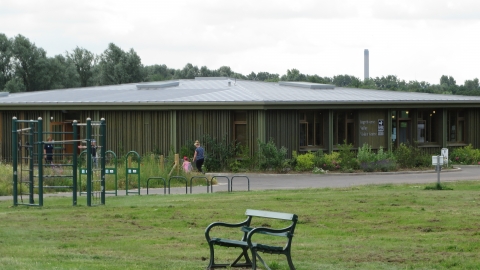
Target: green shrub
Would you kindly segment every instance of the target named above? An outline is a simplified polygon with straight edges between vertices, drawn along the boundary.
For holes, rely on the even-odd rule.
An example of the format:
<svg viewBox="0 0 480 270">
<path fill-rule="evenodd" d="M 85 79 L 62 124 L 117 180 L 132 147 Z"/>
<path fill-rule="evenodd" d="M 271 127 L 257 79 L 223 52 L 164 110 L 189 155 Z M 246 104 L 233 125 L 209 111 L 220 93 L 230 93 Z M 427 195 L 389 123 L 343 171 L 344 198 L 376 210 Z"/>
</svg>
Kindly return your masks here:
<svg viewBox="0 0 480 270">
<path fill-rule="evenodd" d="M 13 177 L 13 167 L 9 164 L 7 164 L 0 162 L 0 196 L 4 196 L 11 195 L 13 187 L 12 183 Z"/>
<path fill-rule="evenodd" d="M 407 145 L 402 143 L 394 152 L 395 159 L 398 164 L 401 168 L 412 168 L 427 167 L 431 166 L 431 155 L 424 153 L 417 147 L 411 145 Z"/>
<path fill-rule="evenodd" d="M 206 134 L 203 139 L 204 140 L 205 156 L 205 161 L 204 165 L 210 172 L 215 171 L 220 171 L 227 170 L 231 162 L 236 158 L 236 154 L 239 148 L 239 144 L 234 142 L 229 144 L 225 136 L 221 141 L 217 141 L 217 140 Z"/>
<path fill-rule="evenodd" d="M 321 150 L 314 152 L 314 166 L 317 167 L 321 168 L 323 164 L 322 163 L 322 159 L 324 155 L 324 152 Z"/>
<path fill-rule="evenodd" d="M 309 151 L 310 152 L 304 153 L 306 154 L 298 155 L 296 158 L 296 163 L 295 170 L 298 171 L 309 171 L 313 169 L 314 167 L 314 158 L 315 158 L 314 154 Z"/>
<path fill-rule="evenodd" d="M 393 153 L 389 152 L 385 152 L 381 146 L 377 153 L 373 152 L 371 148 L 368 144 L 364 144 L 358 151 L 357 157 L 360 164 L 360 168 L 366 172 L 381 171 L 391 171 L 396 169 L 396 162 Z"/>
<path fill-rule="evenodd" d="M 357 156 L 358 161 L 362 170 L 368 172 L 374 172 L 377 159 L 376 155 L 368 144 L 364 144 L 358 151 Z"/>
<path fill-rule="evenodd" d="M 321 168 L 324 170 L 332 171 L 341 169 L 340 168 L 340 164 L 339 161 L 340 157 L 340 153 L 338 152 L 333 152 L 330 154 L 325 154 L 322 156 L 320 160 Z"/>
<path fill-rule="evenodd" d="M 393 153 L 389 151 L 385 152 L 383 148 L 381 146 L 376 155 L 376 169 L 383 172 L 396 170 L 397 165 L 394 154 Z"/>
<path fill-rule="evenodd" d="M 233 160 L 229 165 L 229 169 L 230 171 L 235 173 L 240 171 L 241 166 L 241 162 L 238 160 Z"/>
<path fill-rule="evenodd" d="M 259 162 L 261 170 L 267 170 L 272 169 L 278 172 L 283 172 L 288 164 L 286 160 L 287 149 L 285 147 L 277 148 L 272 138 L 268 143 L 264 143 L 259 140 Z"/>
<path fill-rule="evenodd" d="M 194 144 L 194 141 L 191 140 L 186 142 L 186 145 L 184 145 L 181 147 L 179 155 L 181 159 L 185 156 L 189 158 L 190 161 L 194 161 L 193 160 L 194 153 L 196 148 Z"/>
<path fill-rule="evenodd" d="M 432 159 L 430 154 L 422 153 L 417 153 L 419 154 L 415 155 L 415 167 L 421 168 L 432 167 Z"/>
<path fill-rule="evenodd" d="M 395 150 L 394 154 L 398 164 L 401 168 L 410 168 L 415 167 L 415 160 L 412 154 L 412 147 L 408 146 L 405 144 L 401 143 L 399 147 Z"/>
<path fill-rule="evenodd" d="M 239 161 L 238 169 L 241 170 L 256 170 L 258 166 L 258 161 L 257 163 L 258 157 L 258 153 L 254 153 L 253 155 L 250 155 L 250 150 L 248 146 L 246 146 L 240 145 L 237 149 L 237 158 L 234 160 Z"/>
<path fill-rule="evenodd" d="M 358 169 L 359 167 L 358 161 L 356 157 L 356 154 L 353 150 L 352 152 L 353 146 L 352 144 L 346 144 L 346 142 L 345 141 L 343 145 L 338 145 L 339 150 L 340 168 L 343 171 L 350 171 Z"/>
<path fill-rule="evenodd" d="M 454 149 L 449 156 L 450 156 L 451 161 L 458 164 L 465 164 L 469 165 L 474 164 L 479 164 L 480 158 L 480 150 L 478 149 L 474 149 L 472 145 L 470 144 L 467 146 L 463 147 Z"/>
</svg>

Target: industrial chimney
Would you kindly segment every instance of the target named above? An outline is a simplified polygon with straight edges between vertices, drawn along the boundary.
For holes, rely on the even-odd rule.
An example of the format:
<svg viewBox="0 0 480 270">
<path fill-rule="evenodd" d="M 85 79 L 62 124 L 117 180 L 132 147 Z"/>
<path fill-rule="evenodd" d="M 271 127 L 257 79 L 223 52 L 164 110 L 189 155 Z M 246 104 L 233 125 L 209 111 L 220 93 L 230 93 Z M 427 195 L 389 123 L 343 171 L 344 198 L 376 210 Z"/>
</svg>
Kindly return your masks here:
<svg viewBox="0 0 480 270">
<path fill-rule="evenodd" d="M 368 49 L 365 49 L 364 52 L 364 80 L 369 79 L 369 53 Z"/>
</svg>

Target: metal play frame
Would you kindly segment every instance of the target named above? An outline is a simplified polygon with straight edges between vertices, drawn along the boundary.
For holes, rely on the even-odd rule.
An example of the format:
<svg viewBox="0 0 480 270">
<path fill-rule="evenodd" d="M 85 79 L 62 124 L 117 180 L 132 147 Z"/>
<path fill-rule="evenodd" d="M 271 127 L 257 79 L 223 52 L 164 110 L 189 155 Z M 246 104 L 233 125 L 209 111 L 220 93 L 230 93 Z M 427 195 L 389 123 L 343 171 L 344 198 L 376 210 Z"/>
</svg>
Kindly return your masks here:
<svg viewBox="0 0 480 270">
<path fill-rule="evenodd" d="M 92 123 L 91 119 L 87 117 L 87 123 L 81 125 L 75 120 L 72 124 L 73 132 L 43 132 L 43 122 L 41 117 L 36 120 L 19 120 L 13 116 L 12 121 L 13 185 L 13 197 L 14 205 L 43 206 L 44 189 L 72 189 L 72 204 L 77 206 L 77 189 L 78 163 L 76 151 L 80 143 L 85 143 L 89 146 L 92 140 L 92 125 L 100 125 L 100 131 L 97 138 L 100 143 L 100 155 L 99 159 L 101 164 L 100 179 L 94 179 L 92 164 L 91 148 L 87 146 L 87 205 L 92 207 L 92 195 L 98 197 L 97 204 L 105 204 L 105 150 L 106 138 L 105 134 L 106 128 L 105 119 Z M 43 159 L 44 156 L 43 151 L 46 143 L 55 145 L 52 156 L 55 161 L 48 165 Z M 50 141 L 48 142 L 43 140 L 45 135 L 60 135 L 65 136 L 66 133 L 74 139 L 72 140 Z M 78 139 L 78 126 L 86 126 L 86 139 Z M 74 153 L 63 153 L 64 146 L 71 145 Z M 23 201 L 23 195 L 28 196 L 28 202 Z M 38 203 L 35 203 L 35 193 L 37 193 Z M 24 167 L 25 163 L 29 166 L 26 170 Z M 62 153 L 56 153 L 60 149 Z M 58 159 L 63 161 L 57 163 Z M 23 149 L 25 149 L 25 155 Z"/>
</svg>

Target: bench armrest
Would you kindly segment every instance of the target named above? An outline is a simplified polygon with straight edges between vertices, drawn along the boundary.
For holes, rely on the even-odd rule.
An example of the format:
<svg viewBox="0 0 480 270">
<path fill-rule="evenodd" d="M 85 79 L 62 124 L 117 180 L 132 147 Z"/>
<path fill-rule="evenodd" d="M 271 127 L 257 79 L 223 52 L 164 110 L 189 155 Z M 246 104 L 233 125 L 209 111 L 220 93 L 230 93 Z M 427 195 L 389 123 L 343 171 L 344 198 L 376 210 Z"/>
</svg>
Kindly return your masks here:
<svg viewBox="0 0 480 270">
<path fill-rule="evenodd" d="M 262 227 L 255 228 L 243 226 L 241 230 L 246 233 L 248 234 L 249 233 L 253 230 L 255 229 L 255 232 L 253 233 L 257 233 L 275 236 L 288 237 L 290 236 L 291 227 L 289 227 L 282 229 L 274 229 Z"/>
<path fill-rule="evenodd" d="M 292 232 L 291 234 L 292 226 L 290 226 L 285 228 L 279 229 L 275 229 L 263 227 L 252 228 L 248 233 L 247 237 L 247 241 L 251 239 L 254 234 L 257 233 L 265 234 L 275 236 L 279 236 L 291 238 L 293 237 L 293 236 Z"/>
<path fill-rule="evenodd" d="M 208 226 L 207 227 L 205 231 L 205 236 L 207 240 L 207 242 L 210 242 L 211 239 L 210 234 L 210 230 L 215 227 L 225 227 L 234 228 L 238 227 L 247 226 L 250 224 L 251 219 L 250 217 L 245 220 L 245 221 L 238 223 L 234 223 L 218 222 L 214 222 L 212 223 Z"/>
<path fill-rule="evenodd" d="M 252 242 L 253 235 L 257 233 L 275 236 L 279 236 L 288 238 L 285 248 L 288 248 L 290 244 L 293 237 L 293 235 L 292 231 L 294 227 L 293 225 L 282 229 L 276 229 L 261 227 L 251 229 L 249 233 L 248 231 L 246 242 L 247 241 L 249 247 L 251 248 L 255 245 L 257 245 Z"/>
</svg>

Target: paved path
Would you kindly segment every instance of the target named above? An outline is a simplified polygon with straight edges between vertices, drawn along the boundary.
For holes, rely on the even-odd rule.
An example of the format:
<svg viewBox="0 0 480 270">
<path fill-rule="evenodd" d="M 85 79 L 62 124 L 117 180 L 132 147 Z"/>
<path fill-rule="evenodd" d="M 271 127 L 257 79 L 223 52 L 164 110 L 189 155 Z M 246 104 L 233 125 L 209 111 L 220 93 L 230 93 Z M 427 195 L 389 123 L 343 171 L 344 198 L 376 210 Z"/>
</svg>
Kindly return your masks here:
<svg viewBox="0 0 480 270">
<path fill-rule="evenodd" d="M 218 173 L 207 174 L 208 177 L 217 175 L 218 184 L 213 186 L 213 192 L 228 192 L 228 182 L 226 178 L 221 176 L 226 176 L 232 180 L 232 185 L 233 191 L 244 191 L 248 189 L 248 182 L 247 178 L 240 175 L 244 175 L 248 177 L 251 190 L 286 189 L 321 188 L 335 188 L 371 184 L 397 184 L 404 183 L 433 184 L 437 182 L 437 173 L 433 171 L 424 171 L 420 172 L 401 172 L 379 173 L 357 173 L 349 174 L 339 173 L 317 174 L 216 174 Z M 475 180 L 480 181 L 480 166 L 461 166 L 461 168 L 441 171 L 440 178 L 440 182 L 448 182 L 462 180 Z M 182 187 L 171 188 L 170 194 L 181 194 L 190 193 L 190 187 L 186 188 Z M 207 186 L 196 186 L 192 188 L 192 193 L 207 193 Z M 164 188 L 149 188 L 149 194 L 164 194 Z M 61 193 L 57 194 L 45 194 L 44 197 L 53 196 L 71 196 L 71 193 Z M 13 200 L 12 196 L 0 196 L 0 201 L 4 201 Z M 141 194 L 146 196 L 147 190 L 143 187 Z M 125 195 L 125 190 L 119 190 L 118 195 Z"/>
</svg>

